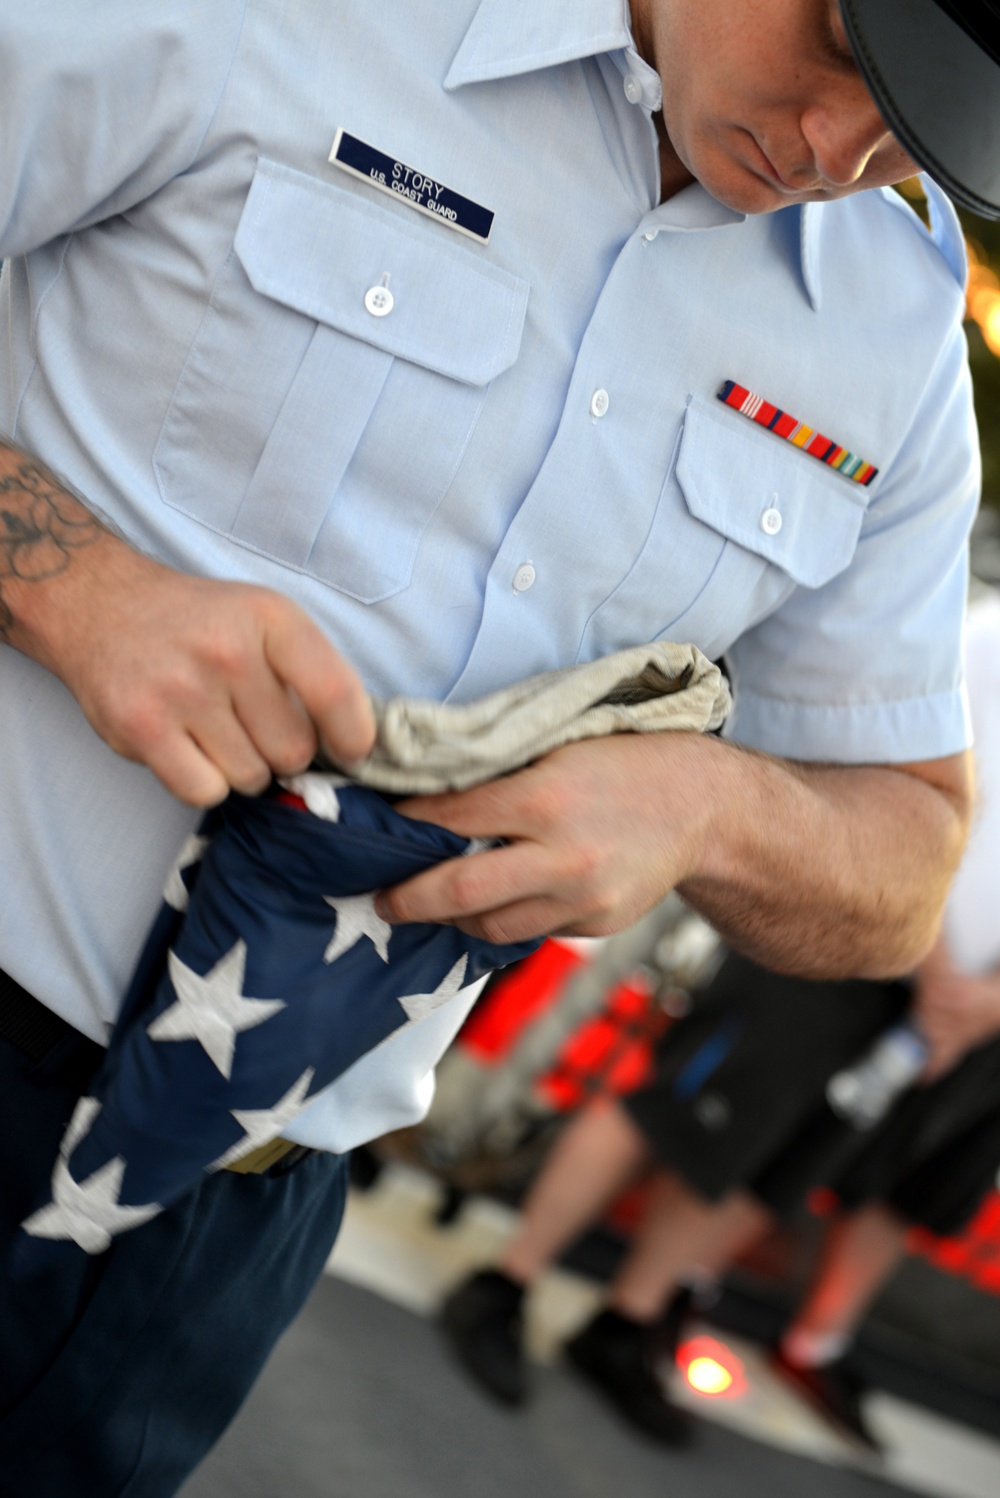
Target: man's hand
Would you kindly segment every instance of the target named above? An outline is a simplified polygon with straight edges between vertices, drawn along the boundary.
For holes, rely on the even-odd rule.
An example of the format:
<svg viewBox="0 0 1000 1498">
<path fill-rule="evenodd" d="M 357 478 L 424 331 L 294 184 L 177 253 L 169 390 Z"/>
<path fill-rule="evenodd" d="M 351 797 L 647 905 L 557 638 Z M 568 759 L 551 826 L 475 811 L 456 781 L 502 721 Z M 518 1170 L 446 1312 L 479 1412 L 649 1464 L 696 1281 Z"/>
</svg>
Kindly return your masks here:
<svg viewBox="0 0 1000 1498">
<path fill-rule="evenodd" d="M 963 973 L 954 966 L 945 943 L 941 939 L 916 972 L 913 1018 L 931 1048 L 923 1081 L 932 1082 L 951 1070 L 971 1050 L 1000 1034 L 1000 973 L 973 975 Z"/>
<path fill-rule="evenodd" d="M 635 922 L 685 876 L 692 865 L 699 835 L 708 819 L 707 810 L 685 795 L 663 795 L 664 755 L 672 748 L 678 774 L 700 741 L 696 734 L 679 733 L 647 736 L 627 734 L 568 745 L 515 774 L 463 792 L 411 799 L 396 806 L 402 814 L 441 825 L 466 837 L 505 838 L 505 846 L 442 864 L 382 895 L 377 906 L 389 920 L 447 922 L 491 942 L 508 943 L 543 934 L 604 935 Z"/>
<path fill-rule="evenodd" d="M 970 793 L 966 756 L 907 766 L 842 768 L 797 764 L 738 749 L 709 736 L 670 732 L 643 736 L 623 735 L 567 746 L 519 773 L 466 792 L 403 801 L 396 809 L 469 837 L 504 838 L 506 846 L 443 864 L 381 895 L 378 908 L 387 920 L 445 922 L 490 941 L 509 942 L 544 934 L 604 934 L 628 926 L 675 886 L 739 950 L 766 966 L 811 977 L 888 976 L 911 971 L 933 941 L 950 878 L 964 843 Z"/>
<path fill-rule="evenodd" d="M 179 799 L 194 805 L 218 804 L 233 788 L 249 793 L 263 791 L 273 774 L 289 774 L 306 767 L 320 743 L 340 759 L 363 758 L 372 746 L 375 722 L 361 682 L 302 609 L 270 590 L 186 576 L 142 556 L 97 523 L 82 504 L 40 464 L 0 444 L 0 637 L 52 670 L 73 693 L 95 730 L 122 756 L 146 764 Z"/>
<path fill-rule="evenodd" d="M 61 635 L 50 665 L 75 695 L 93 727 L 120 755 L 146 764 L 179 799 L 198 806 L 223 801 L 231 787 L 252 795 L 265 789 L 273 774 L 291 774 L 307 766 L 320 743 L 339 758 L 363 757 L 371 747 L 375 726 L 361 682 L 302 610 L 285 598 L 268 590 L 189 577 L 139 557 L 111 538 L 115 553 L 93 571 L 101 576 L 101 588 L 78 613 L 71 636 Z"/>
</svg>

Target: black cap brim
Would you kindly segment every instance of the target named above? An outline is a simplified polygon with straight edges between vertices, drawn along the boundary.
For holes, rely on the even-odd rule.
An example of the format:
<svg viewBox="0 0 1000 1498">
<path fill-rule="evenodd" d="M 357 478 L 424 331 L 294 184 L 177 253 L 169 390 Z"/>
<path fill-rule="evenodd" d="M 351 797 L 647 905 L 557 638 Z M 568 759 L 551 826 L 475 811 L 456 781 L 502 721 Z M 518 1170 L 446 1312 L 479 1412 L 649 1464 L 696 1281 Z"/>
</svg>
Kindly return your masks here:
<svg viewBox="0 0 1000 1498">
<path fill-rule="evenodd" d="M 845 27 L 860 70 L 888 126 L 910 155 L 961 205 L 987 218 L 1000 219 L 1000 64 L 935 0 L 839 0 Z"/>
</svg>

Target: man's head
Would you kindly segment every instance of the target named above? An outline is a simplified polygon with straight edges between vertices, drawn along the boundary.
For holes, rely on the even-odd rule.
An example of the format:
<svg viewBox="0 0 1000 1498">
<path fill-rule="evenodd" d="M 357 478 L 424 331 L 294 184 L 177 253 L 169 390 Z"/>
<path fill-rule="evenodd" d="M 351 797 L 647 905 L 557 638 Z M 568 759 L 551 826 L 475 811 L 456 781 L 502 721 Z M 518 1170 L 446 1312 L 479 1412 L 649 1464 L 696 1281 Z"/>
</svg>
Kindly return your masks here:
<svg viewBox="0 0 1000 1498">
<path fill-rule="evenodd" d="M 883 74 L 892 71 L 892 32 L 910 24 L 919 39 L 935 21 L 993 69 L 993 99 L 987 92 L 980 106 L 984 118 L 997 110 L 1000 70 L 945 10 L 945 0 L 842 0 L 814 0 L 647 0 L 631 0 L 637 46 L 662 76 L 666 135 L 680 165 L 730 207 L 753 213 L 772 211 L 789 203 L 836 198 L 861 189 L 897 182 L 923 166 L 941 168 L 931 139 L 910 98 L 895 104 L 914 68 L 887 86 Z M 966 163 L 949 173 L 934 172 L 961 199 Z M 952 121 L 968 100 L 936 99 L 937 115 Z M 1000 136 L 998 132 L 994 202 L 1000 217 Z M 881 70 L 873 59 L 873 37 L 881 60 Z M 958 0 L 946 0 L 953 11 L 965 9 Z M 973 0 L 988 9 L 995 0 Z M 937 36 L 923 48 L 940 44 Z"/>
</svg>

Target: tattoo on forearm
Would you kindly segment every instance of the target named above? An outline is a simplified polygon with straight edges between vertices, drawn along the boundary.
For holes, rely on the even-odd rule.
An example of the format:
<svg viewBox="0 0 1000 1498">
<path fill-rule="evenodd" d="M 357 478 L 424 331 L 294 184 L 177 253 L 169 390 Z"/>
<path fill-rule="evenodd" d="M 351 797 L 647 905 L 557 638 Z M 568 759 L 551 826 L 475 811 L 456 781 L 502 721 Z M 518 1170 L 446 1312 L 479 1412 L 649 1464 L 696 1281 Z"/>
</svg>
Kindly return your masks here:
<svg viewBox="0 0 1000 1498">
<path fill-rule="evenodd" d="M 65 571 L 71 563 L 73 552 L 98 540 L 105 528 L 41 463 L 0 442 L 0 455 L 6 454 L 15 459 L 15 467 L 0 475 L 0 641 L 10 638 L 15 622 L 3 585 L 13 580 L 28 583 L 44 581 Z"/>
</svg>

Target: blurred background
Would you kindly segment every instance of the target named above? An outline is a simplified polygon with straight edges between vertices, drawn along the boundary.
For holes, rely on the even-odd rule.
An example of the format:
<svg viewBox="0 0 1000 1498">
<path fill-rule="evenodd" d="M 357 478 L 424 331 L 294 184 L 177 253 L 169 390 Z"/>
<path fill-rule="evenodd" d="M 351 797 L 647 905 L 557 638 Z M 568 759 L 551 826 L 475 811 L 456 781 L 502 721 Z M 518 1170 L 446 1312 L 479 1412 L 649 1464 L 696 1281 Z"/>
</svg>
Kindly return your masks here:
<svg viewBox="0 0 1000 1498">
<path fill-rule="evenodd" d="M 977 572 L 992 581 L 1000 581 L 1000 224 L 962 213 L 970 264 L 966 323 L 983 460 L 983 506 L 977 530 Z M 918 179 L 903 185 L 907 197 L 919 211 L 923 195 Z"/>
<path fill-rule="evenodd" d="M 967 330 L 975 386 L 977 415 L 981 434 L 984 470 L 984 505 L 1000 516 L 1000 224 L 963 215 L 970 260 Z M 907 188 L 911 197 L 920 194 L 919 182 Z"/>
</svg>

